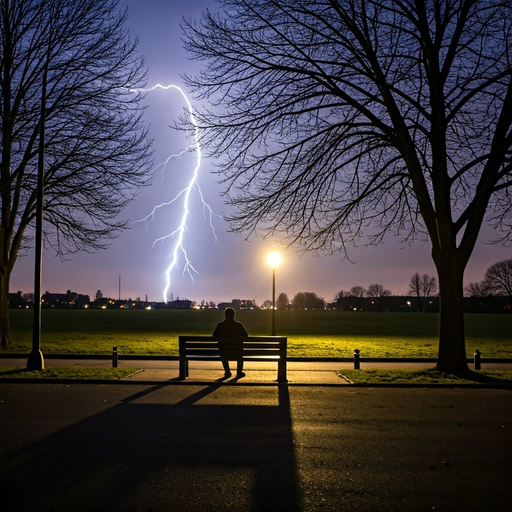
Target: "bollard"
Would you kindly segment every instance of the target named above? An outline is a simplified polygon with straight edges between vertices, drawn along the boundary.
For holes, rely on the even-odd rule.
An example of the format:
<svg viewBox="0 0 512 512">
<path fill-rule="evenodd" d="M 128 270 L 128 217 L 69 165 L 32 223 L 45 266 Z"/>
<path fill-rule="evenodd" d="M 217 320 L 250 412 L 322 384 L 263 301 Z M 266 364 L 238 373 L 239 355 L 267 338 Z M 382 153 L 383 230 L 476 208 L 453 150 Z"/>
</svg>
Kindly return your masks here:
<svg viewBox="0 0 512 512">
<path fill-rule="evenodd" d="M 117 368 L 118 366 L 118 354 L 117 347 L 113 347 L 112 360 L 112 366 L 113 368 Z"/>
<path fill-rule="evenodd" d="M 354 369 L 356 370 L 360 369 L 360 351 L 359 349 L 355 349 L 354 352 L 353 357 L 354 355 Z"/>
<path fill-rule="evenodd" d="M 476 370 L 480 370 L 481 368 L 481 352 L 477 349 L 476 348 L 474 355 L 474 369 Z"/>
</svg>

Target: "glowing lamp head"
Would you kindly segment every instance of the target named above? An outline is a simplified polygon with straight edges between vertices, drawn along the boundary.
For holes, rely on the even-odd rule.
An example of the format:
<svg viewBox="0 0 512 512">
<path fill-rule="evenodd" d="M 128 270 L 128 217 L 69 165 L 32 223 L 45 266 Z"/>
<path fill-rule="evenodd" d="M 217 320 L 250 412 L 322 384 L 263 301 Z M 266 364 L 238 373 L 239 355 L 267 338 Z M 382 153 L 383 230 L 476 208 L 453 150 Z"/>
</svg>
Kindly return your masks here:
<svg viewBox="0 0 512 512">
<path fill-rule="evenodd" d="M 279 254 L 274 252 L 275 253 L 270 253 L 267 257 L 267 261 L 269 265 L 273 268 L 277 267 L 280 263 L 281 262 L 281 258 Z"/>
</svg>

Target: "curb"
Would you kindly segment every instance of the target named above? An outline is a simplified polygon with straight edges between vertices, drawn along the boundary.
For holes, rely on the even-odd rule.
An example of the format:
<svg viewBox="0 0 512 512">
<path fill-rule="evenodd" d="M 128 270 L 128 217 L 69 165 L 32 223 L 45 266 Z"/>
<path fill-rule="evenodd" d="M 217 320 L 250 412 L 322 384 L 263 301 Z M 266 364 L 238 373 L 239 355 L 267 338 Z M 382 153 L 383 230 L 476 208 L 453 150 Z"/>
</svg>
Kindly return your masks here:
<svg viewBox="0 0 512 512">
<path fill-rule="evenodd" d="M 409 358 L 399 358 L 359 357 L 361 363 L 367 362 L 398 363 L 436 363 L 438 358 L 423 358 L 419 357 Z M 66 359 L 89 360 L 112 360 L 112 355 L 104 354 L 100 354 L 96 355 L 92 354 L 44 354 L 44 359 Z M 138 360 L 171 361 L 179 361 L 179 356 L 175 355 L 164 356 L 162 355 L 146 355 L 118 354 L 118 361 Z M 355 361 L 353 357 L 296 357 L 292 356 L 287 358 L 287 362 L 342 362 L 346 363 Z M 512 363 L 512 358 L 481 358 L 481 363 Z M 0 358 L 10 359 L 28 357 L 28 354 L 14 353 L 0 353 Z M 475 358 L 466 358 L 467 363 L 473 363 Z"/>
<path fill-rule="evenodd" d="M 512 390 L 512 384 L 418 384 L 396 383 L 354 383 L 345 378 L 346 382 L 338 384 L 332 383 L 298 383 L 290 382 L 286 383 L 270 382 L 235 382 L 203 381 L 177 381 L 131 380 L 128 378 L 117 380 L 95 379 L 68 379 L 44 378 L 36 379 L 14 378 L 1 378 L 0 383 L 17 384 L 82 384 L 105 385 L 142 385 L 158 387 L 183 385 L 186 386 L 225 386 L 238 387 L 242 386 L 249 387 L 278 387 L 282 386 L 293 387 L 329 387 L 352 388 L 389 388 L 446 389 L 487 389 Z"/>
</svg>

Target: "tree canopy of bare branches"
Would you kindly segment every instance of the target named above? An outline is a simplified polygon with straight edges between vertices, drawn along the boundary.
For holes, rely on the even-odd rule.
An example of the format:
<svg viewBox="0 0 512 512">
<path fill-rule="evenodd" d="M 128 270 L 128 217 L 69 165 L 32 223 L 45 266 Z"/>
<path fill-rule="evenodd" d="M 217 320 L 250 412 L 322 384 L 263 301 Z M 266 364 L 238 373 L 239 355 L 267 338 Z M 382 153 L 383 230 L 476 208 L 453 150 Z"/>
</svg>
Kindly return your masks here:
<svg viewBox="0 0 512 512">
<path fill-rule="evenodd" d="M 496 239 L 510 240 L 512 232 L 511 158 L 512 86 L 511 82 L 512 4 L 504 1 L 376 0 L 221 0 L 219 14 L 205 13 L 200 22 L 184 22 L 185 45 L 192 57 L 204 63 L 201 74 L 187 79 L 187 84 L 200 99 L 208 99 L 211 106 L 198 115 L 203 144 L 211 154 L 220 158 L 219 174 L 234 213 L 229 218 L 233 231 L 276 237 L 303 250 L 343 252 L 351 241 L 381 242 L 387 232 L 411 241 L 422 235 L 430 239 L 440 287 L 439 371 L 467 371 L 463 313 L 463 275 L 484 221 L 496 229 Z"/>
<path fill-rule="evenodd" d="M 18 255 L 30 242 L 36 210 L 39 144 L 44 123 L 44 241 L 61 256 L 78 251 L 93 251 L 104 247 L 127 226 L 118 215 L 140 187 L 146 184 L 151 170 L 151 145 L 142 122 L 141 95 L 130 91 L 145 84 L 145 71 L 142 60 L 136 52 L 136 41 L 130 38 L 125 27 L 126 13 L 118 11 L 118 0 L 0 0 L 0 118 L 1 128 L 0 199 L 1 214 L 0 235 L 0 295 L 3 347 L 11 343 L 7 308 L 10 275 Z"/>
<path fill-rule="evenodd" d="M 292 306 L 294 310 L 321 310 L 325 309 L 325 301 L 322 297 L 318 297 L 316 293 L 312 292 L 300 292 L 294 295 L 292 302 Z"/>
<path fill-rule="evenodd" d="M 357 285 L 352 287 L 351 287 L 349 291 L 349 296 L 350 296 L 358 298 L 362 298 L 366 295 L 367 291 L 364 287 Z"/>
<path fill-rule="evenodd" d="M 366 295 L 371 298 L 378 298 L 382 297 L 391 296 L 391 291 L 384 288 L 382 284 L 376 283 L 369 285 L 369 286 L 366 292 Z"/>
<path fill-rule="evenodd" d="M 465 296 L 472 298 L 483 298 L 488 297 L 492 295 L 492 290 L 485 281 L 478 282 L 471 282 L 464 287 L 464 292 Z"/>
<path fill-rule="evenodd" d="M 422 298 L 426 298 L 431 297 L 435 295 L 437 291 L 437 282 L 436 278 L 427 274 L 420 275 L 417 271 L 411 278 L 409 284 L 409 295 L 416 297 L 418 302 L 418 311 L 421 312 L 423 311 L 423 307 Z"/>
<path fill-rule="evenodd" d="M 276 302 L 276 306 L 278 310 L 285 310 L 288 308 L 289 304 L 289 299 L 286 293 L 282 292 L 277 298 Z"/>
<path fill-rule="evenodd" d="M 496 263 L 490 266 L 486 271 L 484 279 L 485 286 L 493 292 L 497 294 L 508 296 L 512 305 L 512 259 L 508 259 Z"/>
</svg>

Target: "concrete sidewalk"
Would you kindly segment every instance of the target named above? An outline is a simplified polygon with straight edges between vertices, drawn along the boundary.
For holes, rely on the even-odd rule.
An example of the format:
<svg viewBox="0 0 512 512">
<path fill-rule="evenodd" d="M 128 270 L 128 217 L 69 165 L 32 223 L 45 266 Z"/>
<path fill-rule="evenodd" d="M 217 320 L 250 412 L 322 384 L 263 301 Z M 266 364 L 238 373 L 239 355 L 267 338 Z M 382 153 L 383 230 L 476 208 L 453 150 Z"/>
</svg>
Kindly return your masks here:
<svg viewBox="0 0 512 512">
<path fill-rule="evenodd" d="M 236 379 L 236 363 L 232 362 L 231 367 L 233 375 L 230 379 L 224 379 L 224 373 L 220 362 L 207 362 L 193 361 L 189 363 L 189 377 L 184 381 L 179 379 L 179 366 L 178 361 L 152 360 L 145 359 L 137 360 L 125 360 L 119 359 L 118 368 L 136 368 L 141 370 L 125 379 L 132 382 L 143 383 L 170 383 L 175 382 L 179 383 L 208 384 L 214 383 L 231 384 L 239 382 L 245 384 L 275 384 L 277 379 L 277 363 L 273 362 L 245 362 L 244 367 L 245 377 Z M 336 373 L 342 366 L 347 367 L 351 366 L 344 363 L 305 363 L 289 362 L 287 374 L 289 384 L 343 385 L 347 382 Z M 60 366 L 94 368 L 112 368 L 112 361 L 108 359 L 54 359 L 48 356 L 45 360 L 45 368 Z M 26 358 L 0 358 L 0 366 L 26 366 Z"/>
<path fill-rule="evenodd" d="M 136 368 L 140 370 L 124 380 L 136 383 L 176 383 L 209 384 L 213 383 L 228 384 L 275 384 L 277 377 L 277 362 L 245 362 L 244 367 L 245 377 L 236 379 L 235 362 L 231 363 L 233 378 L 223 379 L 224 374 L 220 362 L 210 362 L 190 361 L 189 366 L 189 377 L 184 381 L 179 379 L 179 369 L 177 360 L 155 360 L 151 359 L 127 360 L 120 358 L 118 362 L 118 368 Z M 308 361 L 304 362 L 290 361 L 287 364 L 288 384 L 347 385 L 347 381 L 339 375 L 340 370 L 347 369 L 353 369 L 353 363 L 349 362 L 329 361 Z M 112 368 L 112 360 L 90 358 L 64 359 L 47 356 L 45 360 L 45 367 L 65 366 L 70 367 L 103 368 Z M 432 368 L 435 364 L 431 362 L 361 362 L 361 369 L 413 369 Z M 26 358 L 0 357 L 0 366 L 26 366 Z M 487 363 L 482 365 L 482 369 L 503 369 L 512 370 L 512 363 Z"/>
</svg>

